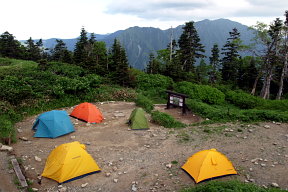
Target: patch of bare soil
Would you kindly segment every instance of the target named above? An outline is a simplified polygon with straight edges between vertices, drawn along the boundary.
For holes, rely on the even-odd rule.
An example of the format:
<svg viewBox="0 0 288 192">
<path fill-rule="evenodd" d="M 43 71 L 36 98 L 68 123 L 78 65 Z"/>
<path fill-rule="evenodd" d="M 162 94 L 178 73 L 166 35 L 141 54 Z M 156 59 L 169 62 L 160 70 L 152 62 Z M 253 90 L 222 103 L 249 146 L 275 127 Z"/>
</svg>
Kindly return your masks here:
<svg viewBox="0 0 288 192">
<path fill-rule="evenodd" d="M 53 148 L 61 144 L 76 141 L 86 144 L 86 149 L 96 161 L 102 171 L 92 175 L 61 185 L 69 191 L 137 191 L 141 192 L 154 191 L 177 191 L 182 188 L 195 185 L 193 179 L 180 168 L 192 154 L 201 150 L 215 148 L 227 156 L 238 171 L 238 175 L 219 178 L 221 180 L 237 179 L 248 182 L 254 182 L 259 185 L 269 186 L 273 183 L 277 183 L 283 189 L 288 189 L 288 179 L 287 175 L 288 165 L 288 124 L 278 124 L 270 122 L 250 125 L 246 124 L 219 124 L 196 126 L 191 126 L 184 129 L 167 129 L 150 122 L 150 130 L 131 131 L 126 123 L 134 107 L 135 103 L 119 102 L 94 103 L 103 113 L 105 120 L 99 124 L 90 124 L 70 117 L 75 126 L 76 132 L 55 139 L 39 138 L 33 138 L 32 124 L 37 116 L 30 117 L 16 125 L 22 131 L 17 137 L 27 137 L 28 141 L 20 140 L 13 146 L 17 157 L 23 159 L 23 164 L 26 170 L 25 175 L 30 179 L 35 180 L 32 186 L 40 191 L 55 191 L 59 190 L 57 182 L 43 177 L 40 185 L 37 181 L 37 176 L 41 174 L 44 168 L 46 159 Z M 182 117 L 180 109 L 164 110 L 166 106 L 157 105 L 156 109 L 171 114 L 177 119 L 188 124 L 202 120 L 191 113 Z M 73 108 L 65 108 L 70 114 Z M 36 161 L 35 156 L 40 157 L 42 161 Z M 85 183 L 89 184 L 84 187 L 80 186 Z"/>
</svg>

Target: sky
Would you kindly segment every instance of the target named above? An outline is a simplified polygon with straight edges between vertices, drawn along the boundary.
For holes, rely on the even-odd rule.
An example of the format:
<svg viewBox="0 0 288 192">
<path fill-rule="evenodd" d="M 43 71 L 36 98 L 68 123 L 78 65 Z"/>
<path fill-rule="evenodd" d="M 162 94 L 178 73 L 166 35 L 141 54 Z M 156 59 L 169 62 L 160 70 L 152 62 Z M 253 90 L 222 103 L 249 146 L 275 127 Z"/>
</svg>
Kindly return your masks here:
<svg viewBox="0 0 288 192">
<path fill-rule="evenodd" d="M 75 38 L 79 36 L 82 26 L 88 32 L 98 34 L 103 34 L 112 33 L 118 30 L 124 30 L 130 27 L 136 26 L 145 27 L 154 27 L 164 29 L 173 28 L 184 24 L 189 21 L 198 21 L 206 19 L 213 20 L 223 18 L 239 22 L 248 26 L 255 25 L 257 21 L 269 24 L 277 18 L 284 20 L 284 16 L 285 10 L 288 10 L 288 0 L 192 0 L 0 0 L 0 34 L 7 31 L 15 36 L 17 40 L 37 39 L 59 38 L 64 39 Z"/>
</svg>

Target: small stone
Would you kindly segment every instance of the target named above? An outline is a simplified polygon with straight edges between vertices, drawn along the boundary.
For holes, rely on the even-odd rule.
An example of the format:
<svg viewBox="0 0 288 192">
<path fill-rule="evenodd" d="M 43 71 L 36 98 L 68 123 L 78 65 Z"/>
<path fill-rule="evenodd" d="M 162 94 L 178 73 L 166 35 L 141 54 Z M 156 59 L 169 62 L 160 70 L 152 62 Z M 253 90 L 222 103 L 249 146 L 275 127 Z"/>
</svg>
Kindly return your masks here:
<svg viewBox="0 0 288 192">
<path fill-rule="evenodd" d="M 172 164 L 168 163 L 170 164 L 166 164 L 167 169 L 168 168 L 171 168 L 172 166 Z"/>
<path fill-rule="evenodd" d="M 64 186 L 62 185 L 58 185 L 58 188 L 62 188 Z"/>
<path fill-rule="evenodd" d="M 111 172 L 110 174 L 109 172 L 105 174 L 106 177 L 110 177 L 111 176 Z"/>
<path fill-rule="evenodd" d="M 9 151 L 9 152 L 13 151 L 13 147 L 8 146 L 6 145 L 2 145 L 0 149 L 0 151 Z"/>
<path fill-rule="evenodd" d="M 41 162 L 43 160 L 37 156 L 36 156 L 34 157 L 36 161 Z"/>
<path fill-rule="evenodd" d="M 80 186 L 83 188 L 85 188 L 88 184 L 89 183 L 85 183 Z"/>
<path fill-rule="evenodd" d="M 270 184 L 272 185 L 270 186 L 278 188 L 280 186 L 276 183 L 274 182 Z"/>
<path fill-rule="evenodd" d="M 13 170 L 9 170 L 8 173 L 10 174 L 14 173 L 14 170 L 12 169 Z"/>
<path fill-rule="evenodd" d="M 133 184 L 131 190 L 134 192 L 138 191 L 137 190 L 137 188 L 135 184 Z"/>
<path fill-rule="evenodd" d="M 123 161 L 125 159 L 121 158 L 120 157 L 119 161 Z"/>
<path fill-rule="evenodd" d="M 249 181 L 255 183 L 255 179 L 249 179 Z"/>
<path fill-rule="evenodd" d="M 71 136 L 71 139 L 75 139 L 77 137 L 75 136 Z"/>
<path fill-rule="evenodd" d="M 206 118 L 207 121 L 211 119 L 207 118 Z"/>
<path fill-rule="evenodd" d="M 251 162 L 253 163 L 259 160 L 261 158 L 254 158 L 256 159 L 252 159 Z"/>
<path fill-rule="evenodd" d="M 114 172 L 117 171 L 118 168 L 115 166 L 112 168 Z"/>
<path fill-rule="evenodd" d="M 67 187 L 62 187 L 58 189 L 58 192 L 66 192 L 67 191 Z M 59 186 L 58 185 L 58 187 L 59 187 Z"/>
<path fill-rule="evenodd" d="M 154 176 L 158 177 L 159 175 L 158 174 L 154 174 Z"/>
<path fill-rule="evenodd" d="M 263 163 L 262 162 L 261 166 L 264 167 L 267 165 Z"/>
<path fill-rule="evenodd" d="M 266 159 L 264 159 L 264 162 L 268 162 L 268 160 Z"/>
<path fill-rule="evenodd" d="M 253 168 L 249 168 L 249 171 L 253 171 Z"/>
<path fill-rule="evenodd" d="M 24 132 L 21 130 L 23 129 L 18 128 L 17 127 L 17 132 L 20 133 Z"/>
<path fill-rule="evenodd" d="M 38 191 L 38 189 L 36 188 L 32 188 L 32 191 Z"/>
<path fill-rule="evenodd" d="M 273 145 L 277 145 L 277 143 L 273 143 Z"/>
<path fill-rule="evenodd" d="M 118 182 L 118 179 L 113 179 L 113 182 L 116 183 Z"/>
<path fill-rule="evenodd" d="M 264 128 L 269 129 L 271 127 L 268 125 L 264 125 Z"/>
<path fill-rule="evenodd" d="M 254 131 L 252 129 L 248 129 L 248 132 L 252 133 Z"/>
<path fill-rule="evenodd" d="M 281 125 L 281 123 L 280 122 L 276 122 L 276 125 Z"/>
<path fill-rule="evenodd" d="M 247 136 L 244 136 L 243 139 L 247 139 Z"/>
</svg>

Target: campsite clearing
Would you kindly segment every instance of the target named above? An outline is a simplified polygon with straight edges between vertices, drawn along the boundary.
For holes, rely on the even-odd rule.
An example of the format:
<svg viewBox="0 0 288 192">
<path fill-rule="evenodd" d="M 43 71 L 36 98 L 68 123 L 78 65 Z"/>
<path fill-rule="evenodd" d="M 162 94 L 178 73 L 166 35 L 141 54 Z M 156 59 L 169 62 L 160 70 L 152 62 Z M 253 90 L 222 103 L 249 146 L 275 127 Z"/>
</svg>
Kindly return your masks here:
<svg viewBox="0 0 288 192">
<path fill-rule="evenodd" d="M 168 129 L 149 122 L 150 130 L 130 130 L 126 123 L 132 111 L 136 107 L 134 103 L 122 102 L 104 102 L 95 104 L 104 116 L 103 122 L 98 124 L 90 124 L 70 117 L 75 127 L 75 132 L 54 139 L 46 138 L 34 138 L 32 128 L 33 122 L 38 116 L 32 116 L 17 124 L 18 137 L 26 137 L 28 141 L 20 140 L 13 146 L 16 157 L 21 160 L 27 178 L 34 181 L 31 187 L 36 188 L 40 191 L 48 191 L 53 192 L 58 190 L 58 184 L 53 180 L 42 177 L 40 185 L 37 178 L 43 171 L 48 155 L 55 147 L 61 144 L 76 141 L 85 144 L 87 152 L 95 159 L 101 170 L 101 172 L 62 185 L 70 191 L 137 191 L 141 192 L 154 191 L 177 191 L 184 187 L 196 185 L 193 180 L 181 167 L 192 154 L 202 150 L 214 148 L 227 156 L 237 170 L 238 175 L 223 177 L 218 180 L 237 179 L 248 182 L 254 182 L 258 185 L 270 186 L 274 182 L 284 189 L 288 189 L 288 180 L 287 176 L 288 164 L 288 124 L 272 122 L 254 124 L 234 123 L 191 126 L 181 129 Z M 185 123 L 193 123 L 202 119 L 192 114 L 181 116 L 181 109 L 173 109 L 165 110 L 165 105 L 157 105 L 156 109 L 167 112 Z M 70 114 L 73 108 L 63 108 Z M 35 156 L 39 157 L 42 161 L 36 161 Z"/>
</svg>

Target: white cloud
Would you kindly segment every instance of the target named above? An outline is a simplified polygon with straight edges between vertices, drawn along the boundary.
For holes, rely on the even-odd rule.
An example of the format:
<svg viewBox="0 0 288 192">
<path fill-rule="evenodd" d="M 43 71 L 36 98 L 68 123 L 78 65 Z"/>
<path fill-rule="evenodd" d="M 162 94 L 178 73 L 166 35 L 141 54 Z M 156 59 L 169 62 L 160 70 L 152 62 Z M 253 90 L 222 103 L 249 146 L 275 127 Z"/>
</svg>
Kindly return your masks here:
<svg viewBox="0 0 288 192">
<path fill-rule="evenodd" d="M 258 19 L 263 22 L 273 21 L 277 17 L 282 17 L 288 4 L 288 1 L 280 0 L 240 0 L 236 1 L 226 0 L 145 0 L 138 1 L 132 0 L 35 0 L 6 0 L 1 2 L 1 7 L 0 16 L 1 20 L 0 27 L 0 33 L 7 31 L 15 35 L 17 39 L 27 39 L 31 36 L 33 39 L 40 38 L 75 38 L 80 34 L 80 30 L 83 25 L 88 32 L 94 32 L 99 34 L 110 33 L 130 27 L 134 26 L 157 27 L 163 29 L 167 29 L 172 26 L 175 27 L 188 21 L 197 21 L 205 19 L 212 19 L 225 18 L 234 20 L 248 25 L 255 24 Z"/>
</svg>

